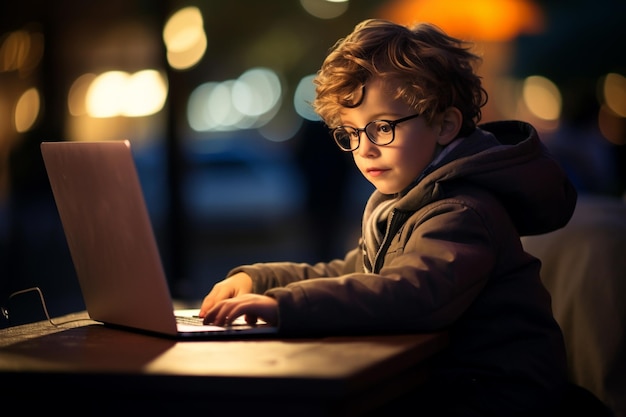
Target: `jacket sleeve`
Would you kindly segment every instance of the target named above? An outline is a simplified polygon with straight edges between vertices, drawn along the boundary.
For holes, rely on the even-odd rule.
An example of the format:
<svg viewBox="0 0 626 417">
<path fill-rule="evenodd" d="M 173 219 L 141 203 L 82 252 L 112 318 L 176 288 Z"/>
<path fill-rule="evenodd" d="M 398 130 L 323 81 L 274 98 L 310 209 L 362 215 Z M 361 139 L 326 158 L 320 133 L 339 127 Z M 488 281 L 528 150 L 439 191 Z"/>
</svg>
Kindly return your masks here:
<svg viewBox="0 0 626 417">
<path fill-rule="evenodd" d="M 353 250 L 344 260 L 312 266 L 284 263 L 260 264 L 240 269 L 252 274 L 256 290 L 269 289 L 264 293 L 278 300 L 281 333 L 350 332 L 395 330 L 400 331 L 429 331 L 446 327 L 459 317 L 472 302 L 484 286 L 493 268 L 495 255 L 493 238 L 483 216 L 465 204 L 455 203 L 439 203 L 434 207 L 415 215 L 395 237 L 385 257 L 384 265 L 379 274 L 366 274 L 359 268 L 345 266 L 359 257 L 358 250 Z"/>
<path fill-rule="evenodd" d="M 227 277 L 239 272 L 244 272 L 251 276 L 253 280 L 253 293 L 261 294 L 273 288 L 286 286 L 289 284 L 305 280 L 320 278 L 331 278 L 340 276 L 354 272 L 359 264 L 359 255 L 360 249 L 357 248 L 347 253 L 344 259 L 336 259 L 326 263 L 321 262 L 314 265 L 304 263 L 282 262 L 276 262 L 258 263 L 250 265 L 245 265 L 237 267 L 228 272 Z"/>
</svg>

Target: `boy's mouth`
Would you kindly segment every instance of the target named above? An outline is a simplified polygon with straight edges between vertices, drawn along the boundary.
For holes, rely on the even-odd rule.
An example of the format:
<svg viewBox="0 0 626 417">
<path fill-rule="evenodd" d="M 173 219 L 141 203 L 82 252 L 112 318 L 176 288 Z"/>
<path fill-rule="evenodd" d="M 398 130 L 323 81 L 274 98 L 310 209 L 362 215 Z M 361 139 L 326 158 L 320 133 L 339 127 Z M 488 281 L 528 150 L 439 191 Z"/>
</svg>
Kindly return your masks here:
<svg viewBox="0 0 626 417">
<path fill-rule="evenodd" d="M 378 176 L 387 171 L 386 169 L 374 168 L 369 168 L 365 170 L 368 174 L 374 177 Z"/>
</svg>

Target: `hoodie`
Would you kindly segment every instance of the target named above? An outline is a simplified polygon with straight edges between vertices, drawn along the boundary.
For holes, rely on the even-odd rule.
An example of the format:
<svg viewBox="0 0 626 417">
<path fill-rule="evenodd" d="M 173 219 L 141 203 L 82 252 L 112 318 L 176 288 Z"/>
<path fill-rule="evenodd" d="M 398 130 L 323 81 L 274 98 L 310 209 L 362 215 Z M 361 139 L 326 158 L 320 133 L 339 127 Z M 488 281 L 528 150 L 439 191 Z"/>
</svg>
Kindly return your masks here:
<svg viewBox="0 0 626 417">
<path fill-rule="evenodd" d="M 315 264 L 282 262 L 262 263 L 235 268 L 228 275 L 243 271 L 252 276 L 254 292 L 274 297 L 278 301 L 280 333 L 287 335 L 449 331 L 450 343 L 438 365 L 438 374 L 448 381 L 491 380 L 504 389 L 511 380 L 510 391 L 517 400 L 534 398 L 529 394 L 558 390 L 564 382 L 566 371 L 565 351 L 561 332 L 552 314 L 550 296 L 540 280 L 540 262 L 522 249 L 520 236 L 546 233 L 563 227 L 573 215 L 577 195 L 565 172 L 548 152 L 531 125 L 517 121 L 500 121 L 480 125 L 472 134 L 464 138 L 435 165 L 430 168 L 415 185 L 400 196 L 373 192 L 366 204 L 363 216 L 364 229 L 377 206 L 395 199 L 382 227 L 384 237 L 373 259 L 368 259 L 364 239 L 343 258 Z"/>
</svg>

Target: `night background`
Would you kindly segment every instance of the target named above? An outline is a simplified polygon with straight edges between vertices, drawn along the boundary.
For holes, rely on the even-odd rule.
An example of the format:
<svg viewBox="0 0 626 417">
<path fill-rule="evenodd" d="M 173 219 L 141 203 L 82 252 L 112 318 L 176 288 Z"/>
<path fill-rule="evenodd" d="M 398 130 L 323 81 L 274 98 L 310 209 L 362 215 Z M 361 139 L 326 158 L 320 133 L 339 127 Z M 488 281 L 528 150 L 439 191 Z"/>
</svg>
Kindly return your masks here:
<svg viewBox="0 0 626 417">
<path fill-rule="evenodd" d="M 546 142 L 563 152 L 563 162 L 582 192 L 622 197 L 625 189 L 626 96 L 625 1 L 417 0 L 354 0 L 334 3 L 323 0 L 222 1 L 76 0 L 3 1 L 0 6 L 0 305 L 9 311 L 9 320 L 0 319 L 1 327 L 45 318 L 35 291 L 9 298 L 12 293 L 34 287 L 41 289 L 52 317 L 85 309 L 38 147 L 42 141 L 81 140 L 130 140 L 173 297 L 184 303 L 196 304 L 230 268 L 245 263 L 286 260 L 312 262 L 339 257 L 356 244 L 363 205 L 372 189 L 352 165 L 351 156 L 338 151 L 327 131 L 305 105 L 311 93 L 311 80 L 331 46 L 364 18 L 381 17 L 404 23 L 431 20 L 453 35 L 475 41 L 485 60 L 481 70 L 491 100 L 483 112 L 483 121 L 511 118 L 525 119 L 535 125 Z M 118 112 L 88 106 L 98 76 L 107 73 L 126 83 L 139 72 L 155 83 L 143 114 L 129 105 Z M 119 107 L 138 97 L 140 93 L 116 98 Z M 235 91 L 246 91 L 246 109 L 236 100 Z M 544 97 L 525 95 L 527 91 L 546 92 Z M 175 34 L 174 16 L 184 23 Z M 119 94 L 128 94 L 132 84 L 124 84 Z"/>
</svg>

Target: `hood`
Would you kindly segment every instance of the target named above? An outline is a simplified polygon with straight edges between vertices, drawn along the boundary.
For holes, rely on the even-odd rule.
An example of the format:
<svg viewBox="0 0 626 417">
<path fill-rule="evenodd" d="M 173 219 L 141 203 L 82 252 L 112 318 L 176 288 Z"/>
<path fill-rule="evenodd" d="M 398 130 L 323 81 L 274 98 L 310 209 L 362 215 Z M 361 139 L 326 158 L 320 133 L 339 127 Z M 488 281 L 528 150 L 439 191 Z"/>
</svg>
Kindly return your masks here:
<svg viewBox="0 0 626 417">
<path fill-rule="evenodd" d="M 518 121 L 500 121 L 480 125 L 471 135 L 465 138 L 449 155 L 398 202 L 397 208 L 403 210 L 416 210 L 428 203 L 453 194 L 456 187 L 476 186 L 487 190 L 497 197 L 505 207 L 521 235 L 530 235 L 546 233 L 564 227 L 571 217 L 575 208 L 577 196 L 576 190 L 557 161 L 550 155 L 533 126 L 527 123 Z"/>
</svg>

